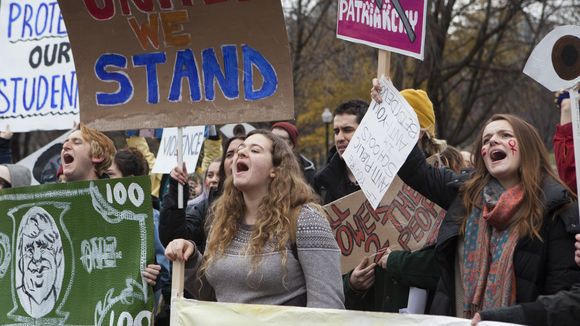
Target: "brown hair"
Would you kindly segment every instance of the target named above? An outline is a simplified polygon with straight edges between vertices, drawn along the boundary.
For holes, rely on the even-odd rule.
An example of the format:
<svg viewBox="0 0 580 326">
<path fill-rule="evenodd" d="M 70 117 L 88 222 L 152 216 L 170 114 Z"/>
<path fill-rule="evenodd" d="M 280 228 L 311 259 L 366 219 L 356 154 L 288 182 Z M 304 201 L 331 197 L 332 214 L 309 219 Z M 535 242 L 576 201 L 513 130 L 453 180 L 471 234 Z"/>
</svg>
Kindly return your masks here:
<svg viewBox="0 0 580 326">
<path fill-rule="evenodd" d="M 446 167 L 452 170 L 457 173 L 461 173 L 461 170 L 466 168 L 465 162 L 459 150 L 452 146 L 447 145 L 445 149 L 439 154 L 435 154 L 440 156 L 441 163 Z"/>
<path fill-rule="evenodd" d="M 259 217 L 246 252 L 253 255 L 252 262 L 253 270 L 257 267 L 260 259 L 259 255 L 268 241 L 273 241 L 276 250 L 281 251 L 283 265 L 285 266 L 287 260 L 286 249 L 287 242 L 295 242 L 298 215 L 303 205 L 308 204 L 323 212 L 322 207 L 313 203 L 319 201 L 311 188 L 303 179 L 301 171 L 293 153 L 287 143 L 269 131 L 257 129 L 250 132 L 246 138 L 258 134 L 264 136 L 272 142 L 271 153 L 275 176 L 271 180 L 268 187 L 268 195 L 263 198 L 258 208 Z M 214 260 L 223 254 L 234 238 L 239 226 L 239 220 L 244 215 L 246 210 L 242 193 L 234 186 L 232 176 L 225 179 L 223 195 L 218 198 L 211 207 L 212 224 L 208 236 L 208 241 L 204 256 L 204 262 L 199 272 L 203 273 Z"/>
<path fill-rule="evenodd" d="M 101 176 L 110 166 L 113 160 L 116 150 L 114 145 L 111 139 L 101 132 L 95 129 L 87 127 L 81 122 L 80 129 L 82 136 L 85 141 L 89 142 L 91 148 L 90 151 L 90 158 L 100 158 L 104 159 L 101 162 L 94 165 L 97 176 Z"/>
<path fill-rule="evenodd" d="M 486 122 L 485 126 L 494 121 L 505 120 L 511 125 L 519 145 L 521 161 L 518 171 L 524 193 L 522 206 L 513 218 L 513 222 L 517 227 L 521 238 L 527 236 L 541 238 L 539 233 L 543 222 L 544 205 L 542 183 L 545 177 L 551 177 L 568 189 L 554 172 L 549 164 L 548 152 L 537 131 L 534 127 L 520 118 L 509 114 L 495 114 Z M 479 152 L 483 145 L 483 137 L 484 127 L 479 133 L 475 141 L 472 151 L 474 170 L 472 177 L 466 182 L 463 188 L 463 201 L 468 214 L 476 207 L 481 208 L 482 202 L 482 193 L 485 185 L 489 183 L 492 177 L 487 170 L 482 156 Z M 464 218 L 462 231 L 464 232 L 467 217 Z"/>
<path fill-rule="evenodd" d="M 137 149 L 133 147 L 127 147 L 129 148 L 122 149 L 117 152 L 114 157 L 114 161 L 117 167 L 121 173 L 123 177 L 134 176 L 143 176 L 149 174 L 149 166 L 143 154 Z"/>
</svg>

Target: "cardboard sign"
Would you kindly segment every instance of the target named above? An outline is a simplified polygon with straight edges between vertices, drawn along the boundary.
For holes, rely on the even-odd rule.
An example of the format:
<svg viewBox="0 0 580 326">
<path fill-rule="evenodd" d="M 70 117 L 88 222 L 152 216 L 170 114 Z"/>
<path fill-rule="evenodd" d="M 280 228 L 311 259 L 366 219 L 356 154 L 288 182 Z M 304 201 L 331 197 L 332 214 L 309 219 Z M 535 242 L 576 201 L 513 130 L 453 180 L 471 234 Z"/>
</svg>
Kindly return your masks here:
<svg viewBox="0 0 580 326">
<path fill-rule="evenodd" d="M 165 174 L 170 173 L 173 168 L 177 166 L 177 128 L 164 128 L 162 137 L 154 166 L 151 173 L 161 173 Z M 193 127 L 183 128 L 183 138 L 182 142 L 183 146 L 183 161 L 186 165 L 188 171 L 191 173 L 195 172 L 196 167 L 204 140 L 205 140 L 204 135 L 205 126 L 197 126 Z"/>
<path fill-rule="evenodd" d="M 75 130 L 70 130 L 20 161 L 15 164 L 25 166 L 32 172 L 31 185 L 35 185 L 49 183 L 56 183 L 58 180 L 56 175 L 61 163 L 61 159 L 60 155 L 64 141 Z"/>
<path fill-rule="evenodd" d="M 423 60 L 424 54 L 427 2 L 426 0 L 338 0 L 337 33 L 338 38 L 413 57 Z"/>
<path fill-rule="evenodd" d="M 151 289 L 141 277 L 141 272 L 147 264 L 153 262 L 153 221 L 149 177 L 139 177 L 113 180 L 44 185 L 33 187 L 8 189 L 0 192 L 0 211 L 4 213 L 0 218 L 0 311 L 0 324 L 51 325 L 93 325 L 150 324 L 153 299 Z"/>
<path fill-rule="evenodd" d="M 34 130 L 62 130 L 72 128 L 75 121 L 79 121 L 77 81 L 72 52 L 64 22 L 57 2 L 53 0 L 2 0 L 0 7 L 0 130 L 5 130 L 8 124 L 12 132 L 24 132 Z"/>
<path fill-rule="evenodd" d="M 580 26 L 567 25 L 558 27 L 546 35 L 533 50 L 525 65 L 523 72 L 553 92 L 574 87 L 580 80 Z"/>
<path fill-rule="evenodd" d="M 356 192 L 324 206 L 330 217 L 330 224 L 342 254 L 341 264 L 343 275 L 356 267 L 363 257 L 373 255 L 376 263 L 384 254 L 387 247 L 397 250 L 415 251 L 435 242 L 442 221 L 445 215 L 444 210 L 424 197 L 404 183 L 400 178 L 396 177 L 384 198 L 377 209 L 373 209 L 361 191 Z"/>
<path fill-rule="evenodd" d="M 347 148 L 343 154 L 344 159 L 373 208 L 377 208 L 398 171 L 418 140 L 420 130 L 420 126 L 415 112 L 390 81 L 383 77 L 380 81 L 382 90 L 380 95 L 383 101 L 379 104 L 373 100 L 368 110 L 351 139 Z"/>
<path fill-rule="evenodd" d="M 293 86 L 289 50 L 282 9 L 280 1 L 262 0 L 239 1 L 235 0 L 142 0 L 138 1 L 100 0 L 69 1 L 59 0 L 68 29 L 75 56 L 84 59 L 76 61 L 81 98 L 81 121 L 100 130 L 117 130 L 231 123 L 231 122 L 284 120 L 293 118 Z"/>
</svg>

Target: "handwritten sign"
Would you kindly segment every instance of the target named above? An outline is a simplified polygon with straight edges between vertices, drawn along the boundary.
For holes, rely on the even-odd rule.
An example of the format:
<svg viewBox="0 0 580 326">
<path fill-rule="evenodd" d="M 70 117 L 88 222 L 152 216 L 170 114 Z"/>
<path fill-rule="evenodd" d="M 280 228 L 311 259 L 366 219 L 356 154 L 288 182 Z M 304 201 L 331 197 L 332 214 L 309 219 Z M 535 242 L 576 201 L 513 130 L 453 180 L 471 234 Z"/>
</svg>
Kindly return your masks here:
<svg viewBox="0 0 580 326">
<path fill-rule="evenodd" d="M 424 50 L 427 4 L 427 0 L 338 0 L 337 33 L 338 38 L 413 57 L 423 60 L 424 56 Z"/>
<path fill-rule="evenodd" d="M 366 200 L 361 190 L 324 206 L 330 217 L 330 224 L 342 254 L 341 266 L 343 274 L 349 272 L 360 262 L 363 257 L 372 255 L 378 252 L 373 261 L 378 262 L 384 254 L 387 247 L 397 250 L 415 251 L 435 242 L 440 225 L 445 215 L 444 210 L 424 197 L 404 183 L 400 178 L 396 177 L 389 190 L 376 209 Z"/>
<path fill-rule="evenodd" d="M 158 152 L 156 158 L 155 164 L 152 170 L 153 173 L 170 173 L 173 168 L 177 165 L 177 128 L 164 128 L 163 134 Z M 183 128 L 183 162 L 185 162 L 187 169 L 190 173 L 194 172 L 198 161 L 202 145 L 204 141 L 204 126 L 196 126 Z"/>
<path fill-rule="evenodd" d="M 269 121 L 293 118 L 293 87 L 289 50 L 282 9 L 280 1 L 262 0 L 142 0 L 138 1 L 106 0 L 60 1 L 61 8 L 67 24 L 75 56 L 84 58 L 76 62 L 81 96 L 81 121 L 100 130 L 114 130 L 170 127 L 226 123 L 244 121 Z"/>
<path fill-rule="evenodd" d="M 152 290 L 142 278 L 140 271 L 149 263 L 153 262 L 153 224 L 149 177 L 139 177 L 113 180 L 44 185 L 34 187 L 0 190 L 0 211 L 4 213 L 0 218 L 0 311 L 0 324 L 53 325 L 149 325 L 152 320 L 151 312 L 153 303 Z"/>
<path fill-rule="evenodd" d="M 382 89 L 381 96 L 383 102 L 379 104 L 373 101 L 349 143 L 343 155 L 344 159 L 373 208 L 377 207 L 406 158 L 418 140 L 420 127 L 417 117 L 414 111 L 391 82 L 383 77 L 380 81 Z"/>
<path fill-rule="evenodd" d="M 0 7 L 0 130 L 5 130 L 7 124 L 13 132 L 24 132 L 34 130 L 60 130 L 73 128 L 74 122 L 79 120 L 77 78 L 70 44 L 58 4 L 55 0 L 2 0 Z"/>
</svg>

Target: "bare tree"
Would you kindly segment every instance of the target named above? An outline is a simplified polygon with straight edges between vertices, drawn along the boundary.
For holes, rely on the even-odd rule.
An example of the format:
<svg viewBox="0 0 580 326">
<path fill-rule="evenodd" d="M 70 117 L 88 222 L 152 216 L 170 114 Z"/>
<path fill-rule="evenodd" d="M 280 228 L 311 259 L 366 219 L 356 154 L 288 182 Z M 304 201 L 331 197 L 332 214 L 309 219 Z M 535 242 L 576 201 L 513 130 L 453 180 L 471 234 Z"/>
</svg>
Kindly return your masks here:
<svg viewBox="0 0 580 326">
<path fill-rule="evenodd" d="M 522 74 L 523 67 L 531 52 L 542 36 L 551 30 L 557 19 L 562 23 L 570 6 L 561 1 L 473 0 L 466 2 L 433 0 L 429 10 L 425 62 L 409 64 L 410 59 L 398 56 L 396 67 L 412 67 L 404 72 L 398 71 L 395 76 L 402 76 L 401 85 L 426 89 L 436 109 L 438 137 L 446 139 L 453 145 L 464 144 L 472 139 L 475 130 L 494 113 L 506 112 L 519 114 L 537 126 L 543 132 L 546 142 L 552 133 L 557 114 L 550 105 L 552 98 L 550 93 Z"/>
</svg>

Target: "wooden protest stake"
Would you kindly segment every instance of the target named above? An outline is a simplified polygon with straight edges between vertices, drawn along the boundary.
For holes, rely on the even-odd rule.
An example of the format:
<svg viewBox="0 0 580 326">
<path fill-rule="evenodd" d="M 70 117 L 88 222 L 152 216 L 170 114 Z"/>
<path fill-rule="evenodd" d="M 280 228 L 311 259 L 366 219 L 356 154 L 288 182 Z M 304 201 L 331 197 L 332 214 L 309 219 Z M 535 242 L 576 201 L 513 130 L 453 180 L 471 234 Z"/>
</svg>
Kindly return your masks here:
<svg viewBox="0 0 580 326">
<path fill-rule="evenodd" d="M 183 168 L 183 129 L 182 127 L 178 127 L 177 132 L 177 158 L 178 162 L 177 163 L 180 168 Z M 184 207 L 183 198 L 183 185 L 180 183 L 178 183 L 178 208 L 181 209 Z"/>
<path fill-rule="evenodd" d="M 175 260 L 172 265 L 172 269 L 173 269 L 172 273 L 171 288 L 171 303 L 176 298 L 183 298 L 184 288 L 184 280 L 185 262 L 179 260 Z M 171 325 L 179 325 L 177 312 L 175 309 L 171 309 L 170 322 Z"/>
<path fill-rule="evenodd" d="M 390 79 L 390 70 L 391 52 L 383 50 L 379 50 L 378 57 L 378 61 L 377 78 L 380 78 L 383 74 L 386 78 Z"/>
</svg>

